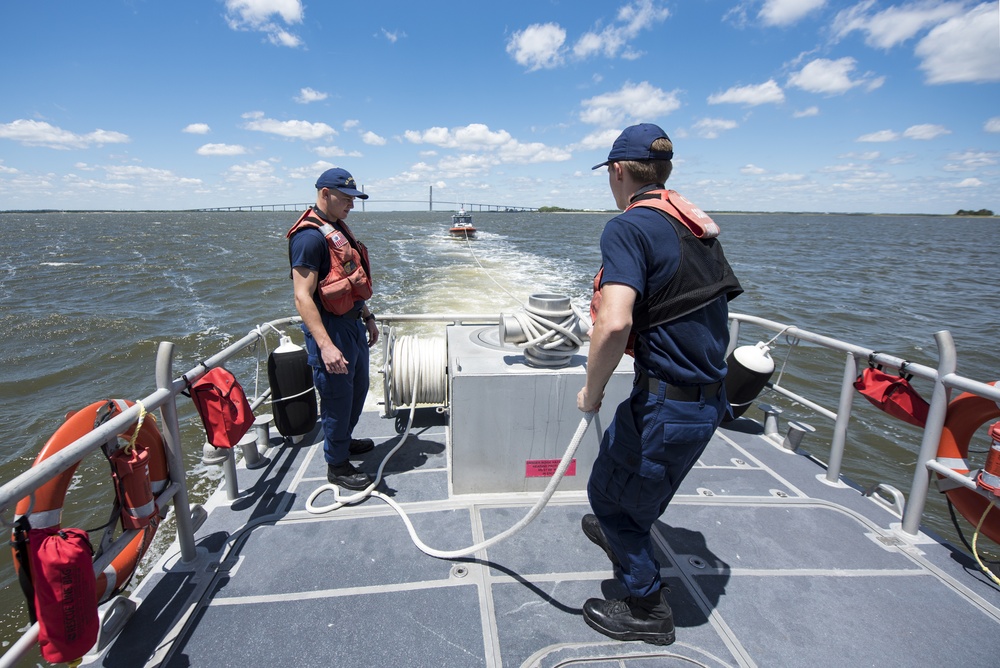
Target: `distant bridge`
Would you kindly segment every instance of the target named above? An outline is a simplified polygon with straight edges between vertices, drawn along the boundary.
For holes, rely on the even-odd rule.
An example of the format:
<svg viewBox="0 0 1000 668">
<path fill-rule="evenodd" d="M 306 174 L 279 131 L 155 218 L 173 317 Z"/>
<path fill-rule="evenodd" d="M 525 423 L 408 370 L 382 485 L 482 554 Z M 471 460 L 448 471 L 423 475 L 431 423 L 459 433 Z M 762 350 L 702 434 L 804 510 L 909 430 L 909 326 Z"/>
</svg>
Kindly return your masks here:
<svg viewBox="0 0 1000 668">
<path fill-rule="evenodd" d="M 264 204 L 201 208 L 188 210 L 198 212 L 228 212 L 273 211 L 302 211 L 315 204 L 315 201 L 302 203 Z M 536 212 L 539 208 L 514 205 L 439 201 L 432 204 L 441 205 L 455 205 L 451 208 L 461 207 L 469 211 L 524 212 Z M 379 199 L 376 203 L 428 203 L 424 200 L 389 200 Z M 366 203 L 364 200 L 357 200 L 355 205 L 360 204 L 360 208 L 363 212 Z M 430 211 L 434 210 L 431 206 Z"/>
<path fill-rule="evenodd" d="M 429 211 L 434 211 L 434 204 L 447 205 L 464 208 L 469 211 L 524 212 L 536 212 L 539 208 L 514 205 L 446 201 L 439 200 L 435 202 L 433 198 L 433 188 L 431 185 L 428 200 L 391 200 L 379 199 L 376 203 L 427 203 Z M 190 211 L 207 212 L 227 212 L 270 211 L 301 211 L 316 203 L 315 202 L 272 204 L 247 205 L 224 207 L 198 208 Z M 365 210 L 365 200 L 357 200 L 356 203 L 361 203 L 361 211 Z"/>
</svg>

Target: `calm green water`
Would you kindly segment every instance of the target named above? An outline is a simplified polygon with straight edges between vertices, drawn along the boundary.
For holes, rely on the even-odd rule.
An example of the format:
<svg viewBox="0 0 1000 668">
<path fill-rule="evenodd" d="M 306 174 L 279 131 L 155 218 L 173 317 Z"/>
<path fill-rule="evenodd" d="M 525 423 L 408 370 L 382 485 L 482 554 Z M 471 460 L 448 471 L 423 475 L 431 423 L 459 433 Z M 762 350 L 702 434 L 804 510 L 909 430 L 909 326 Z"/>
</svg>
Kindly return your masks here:
<svg viewBox="0 0 1000 668">
<path fill-rule="evenodd" d="M 153 391 L 153 361 L 159 340 L 175 342 L 175 368 L 179 374 L 268 319 L 294 314 L 284 235 L 296 214 L 279 213 L 182 213 L 0 214 L 0 424 L 2 477 L 6 480 L 29 467 L 41 445 L 61 423 L 65 413 L 106 397 L 139 398 Z M 1000 242 L 1000 222 L 971 218 L 718 214 L 728 257 L 748 292 L 730 305 L 732 310 L 775 319 L 933 366 L 937 363 L 933 332 L 949 328 L 959 348 L 959 372 L 983 380 L 1000 379 L 1000 358 L 995 335 L 1000 304 L 995 268 Z M 370 304 L 374 313 L 511 312 L 533 292 L 569 294 L 579 304 L 589 301 L 590 281 L 599 264 L 597 241 L 608 214 L 473 213 L 479 236 L 472 244 L 447 237 L 450 213 L 359 213 L 349 219 L 356 233 L 371 249 L 377 291 Z M 848 447 L 844 473 L 864 485 L 881 480 L 908 492 L 920 431 L 864 407 L 855 403 L 856 431 Z M 103 461 L 90 457 L 68 496 L 66 525 L 95 526 L 103 523 L 111 494 Z M 203 432 L 189 401 L 179 405 L 193 499 L 205 498 L 219 482 L 220 471 L 199 464 Z M 7 645 L 26 618 L 8 557 L 0 557 L 0 643 Z M 843 360 L 838 353 L 821 362 L 830 365 L 820 403 L 834 409 Z M 795 352 L 785 367 L 785 383 L 816 374 L 819 367 Z M 933 494 L 927 523 L 944 534 L 950 532 L 945 505 Z M 252 357 L 232 367 L 250 393 L 255 383 Z M 373 388 L 381 399 L 381 376 L 373 372 Z M 826 427 L 819 417 L 802 414 L 813 426 Z M 784 346 L 772 352 L 779 364 L 784 360 Z M 747 344 L 769 334 L 750 332 Z M 929 398 L 931 388 L 917 386 Z"/>
</svg>

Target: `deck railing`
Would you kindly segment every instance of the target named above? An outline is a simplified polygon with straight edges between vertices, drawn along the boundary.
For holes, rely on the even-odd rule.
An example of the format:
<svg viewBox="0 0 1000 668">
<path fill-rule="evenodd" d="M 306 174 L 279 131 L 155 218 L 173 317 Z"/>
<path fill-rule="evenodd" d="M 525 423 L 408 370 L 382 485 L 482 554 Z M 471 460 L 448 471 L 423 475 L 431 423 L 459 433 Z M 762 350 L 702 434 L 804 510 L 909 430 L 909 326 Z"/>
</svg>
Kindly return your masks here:
<svg viewBox="0 0 1000 668">
<path fill-rule="evenodd" d="M 176 398 L 181 392 L 211 369 L 220 365 L 262 339 L 270 329 L 301 321 L 298 317 L 278 319 L 257 327 L 241 339 L 200 363 L 178 378 L 173 378 L 173 343 L 161 342 L 158 346 L 155 371 L 156 390 L 140 400 L 147 411 L 161 410 L 164 443 L 170 483 L 155 500 L 163 513 L 171 501 L 174 506 L 177 536 L 182 562 L 190 564 L 197 556 L 194 538 L 200 513 L 189 506 L 186 473 L 183 462 Z M 9 514 L 20 500 L 31 495 L 50 480 L 64 472 L 129 428 L 139 419 L 140 407 L 136 404 L 0 487 L 0 521 L 10 526 Z M 38 625 L 36 621 L 0 658 L 0 668 L 14 665 L 38 640 Z M 138 530 L 131 530 L 120 535 L 94 563 L 95 574 L 99 574 L 132 539 Z M 263 392 L 250 403 L 255 408 L 267 398 Z"/>
<path fill-rule="evenodd" d="M 924 427 L 917 462 L 903 512 L 901 531 L 911 536 L 917 536 L 930 485 L 931 473 L 937 473 L 955 484 L 971 489 L 998 504 L 998 498 L 978 488 L 973 474 L 963 475 L 939 464 L 936 457 L 952 389 L 968 392 L 1000 403 L 1000 388 L 956 374 L 957 354 L 951 334 L 945 330 L 935 333 L 939 361 L 936 369 L 836 339 L 758 317 L 732 313 L 730 317 L 730 351 L 737 347 L 742 324 L 751 324 L 783 335 L 794 342 L 806 341 L 831 350 L 846 353 L 837 411 L 826 409 L 776 383 L 768 384 L 773 391 L 811 407 L 818 413 L 834 420 L 833 434 L 825 479 L 831 484 L 839 482 L 855 392 L 854 383 L 859 373 L 858 360 L 900 369 L 905 366 L 906 373 L 932 382 L 934 386 L 927 421 Z"/>
<path fill-rule="evenodd" d="M 907 373 L 933 382 L 934 388 L 911 486 L 903 512 L 902 531 L 910 535 L 918 534 L 932 472 L 986 496 L 997 504 L 997 499 L 978 489 L 972 476 L 964 476 L 936 463 L 936 454 L 952 389 L 970 392 L 1000 403 L 1000 388 L 956 374 L 956 353 L 951 334 L 943 330 L 935 334 L 939 356 L 937 367 L 933 368 L 805 330 L 762 318 L 735 313 L 730 315 L 731 350 L 737 347 L 742 325 L 751 325 L 783 335 L 793 345 L 803 341 L 846 354 L 837 411 L 827 409 L 780 384 L 780 380 L 769 384 L 771 390 L 809 407 L 834 421 L 830 455 L 825 478 L 831 484 L 839 482 L 855 390 L 853 384 L 858 374 L 858 360 L 864 360 L 894 368 L 904 365 Z M 161 410 L 163 433 L 171 485 L 156 499 L 161 509 L 172 501 L 175 511 L 177 538 L 183 563 L 190 563 L 197 557 L 194 536 L 199 520 L 199 511 L 190 509 L 175 398 L 195 380 L 260 341 L 272 330 L 277 332 L 279 327 L 300 322 L 299 317 L 288 317 L 262 324 L 234 343 L 195 366 L 178 378 L 173 378 L 173 343 L 161 342 L 158 348 L 155 374 L 156 390 L 141 400 L 147 411 Z M 135 405 L 0 487 L 0 521 L 9 524 L 10 513 L 17 503 L 130 427 L 139 417 L 140 407 Z M 415 314 L 382 316 L 383 327 L 392 322 L 473 322 L 496 321 L 496 315 Z M 14 665 L 37 640 L 37 622 L 0 658 L 0 667 Z M 133 534 L 126 532 L 116 540 L 95 565 L 95 572 L 125 546 Z M 226 476 L 230 499 L 235 497 L 235 456 L 230 450 Z M 269 390 L 265 389 L 250 402 L 254 410 L 268 398 Z"/>
</svg>

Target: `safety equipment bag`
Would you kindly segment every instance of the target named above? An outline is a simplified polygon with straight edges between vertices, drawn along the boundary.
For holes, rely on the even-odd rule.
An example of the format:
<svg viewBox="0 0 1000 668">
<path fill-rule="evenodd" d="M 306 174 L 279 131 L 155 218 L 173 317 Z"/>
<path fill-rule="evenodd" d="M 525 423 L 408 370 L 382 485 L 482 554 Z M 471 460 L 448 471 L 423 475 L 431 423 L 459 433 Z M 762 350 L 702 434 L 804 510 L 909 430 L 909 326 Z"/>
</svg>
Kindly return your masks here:
<svg viewBox="0 0 1000 668">
<path fill-rule="evenodd" d="M 34 606 L 39 626 L 39 646 L 43 658 L 50 663 L 68 663 L 80 658 L 96 644 L 100 627 L 96 591 L 96 580 L 93 569 L 93 550 L 87 533 L 83 529 L 50 527 L 28 531 L 28 549 L 30 560 L 31 581 L 34 589 Z"/>
<path fill-rule="evenodd" d="M 858 377 L 854 384 L 855 388 L 873 404 L 890 415 L 911 424 L 921 427 L 925 426 L 929 409 L 929 405 L 908 382 L 913 375 L 894 376 L 882 371 L 882 367 L 869 365 Z"/>
<path fill-rule="evenodd" d="M 242 387 L 231 372 L 222 367 L 216 367 L 191 384 L 190 394 L 204 425 L 208 442 L 215 447 L 231 448 L 248 432 L 254 421 L 252 410 Z"/>
</svg>

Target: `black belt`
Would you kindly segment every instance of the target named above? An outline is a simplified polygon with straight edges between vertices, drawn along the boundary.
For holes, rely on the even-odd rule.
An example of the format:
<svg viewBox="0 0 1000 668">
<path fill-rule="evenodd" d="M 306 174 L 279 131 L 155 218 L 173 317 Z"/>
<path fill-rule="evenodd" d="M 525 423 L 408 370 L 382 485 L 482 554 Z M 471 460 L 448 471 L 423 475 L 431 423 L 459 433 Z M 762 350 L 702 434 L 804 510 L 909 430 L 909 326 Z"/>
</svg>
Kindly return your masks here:
<svg viewBox="0 0 1000 668">
<path fill-rule="evenodd" d="M 350 320 L 357 320 L 361 318 L 361 309 L 354 309 L 346 313 L 339 316 L 338 317 Z"/>
<path fill-rule="evenodd" d="M 658 395 L 661 383 L 665 386 L 664 399 L 676 401 L 695 402 L 716 397 L 722 386 L 722 381 L 704 385 L 684 386 L 673 385 L 659 379 L 651 377 L 641 370 L 637 375 L 635 384 L 643 386 L 652 394 Z"/>
</svg>

